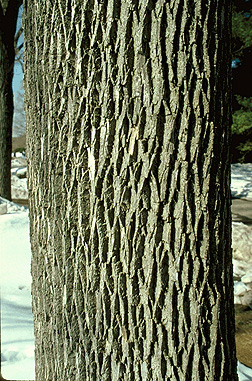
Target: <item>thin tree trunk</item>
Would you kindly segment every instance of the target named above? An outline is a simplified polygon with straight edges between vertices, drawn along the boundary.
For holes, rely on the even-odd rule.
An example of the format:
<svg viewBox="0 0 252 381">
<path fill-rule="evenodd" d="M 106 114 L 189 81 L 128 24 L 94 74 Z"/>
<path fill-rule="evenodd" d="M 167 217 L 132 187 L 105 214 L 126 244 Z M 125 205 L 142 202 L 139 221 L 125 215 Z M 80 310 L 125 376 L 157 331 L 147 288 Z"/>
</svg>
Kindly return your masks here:
<svg viewBox="0 0 252 381">
<path fill-rule="evenodd" d="M 11 164 L 12 142 L 13 101 L 13 92 L 12 87 L 13 71 L 15 57 L 14 44 L 14 39 L 19 6 L 22 2 L 18 0 L 0 1 L 0 196 L 5 198 L 11 200 Z"/>
<path fill-rule="evenodd" d="M 10 70 L 11 66 L 9 66 L 10 61 L 9 56 L 0 34 L 0 196 L 11 200 L 11 164 L 12 142 L 12 130 L 13 108 L 13 99 L 12 84 L 13 70 Z"/>
<path fill-rule="evenodd" d="M 237 380 L 234 321 L 231 239 L 230 184 L 230 6 L 229 0 L 183 1 L 60 1 L 56 2 L 25 0 L 25 75 L 28 152 L 33 285 L 32 289 L 36 347 L 36 380 Z"/>
</svg>

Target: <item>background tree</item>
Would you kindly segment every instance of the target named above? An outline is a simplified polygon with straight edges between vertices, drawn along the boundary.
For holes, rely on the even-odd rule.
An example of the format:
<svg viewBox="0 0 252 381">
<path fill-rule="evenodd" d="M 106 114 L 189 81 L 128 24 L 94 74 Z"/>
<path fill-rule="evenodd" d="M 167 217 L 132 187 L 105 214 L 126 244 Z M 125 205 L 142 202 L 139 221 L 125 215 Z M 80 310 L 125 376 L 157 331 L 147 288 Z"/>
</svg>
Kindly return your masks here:
<svg viewBox="0 0 252 381">
<path fill-rule="evenodd" d="M 232 142 L 232 162 L 243 161 L 252 162 L 252 126 L 251 122 L 252 116 L 252 16 L 252 0 L 233 0 L 233 24 L 232 29 L 233 33 L 232 44 L 233 68 L 233 111 Z"/>
<path fill-rule="evenodd" d="M 246 160 L 248 161 L 252 161 L 252 97 L 246 98 L 242 98 L 241 96 L 237 96 L 236 98 L 239 104 L 240 108 L 233 113 L 233 123 L 232 128 L 234 153 L 233 151 L 234 160 L 235 162 L 235 158 L 242 162 Z"/>
<path fill-rule="evenodd" d="M 234 332 L 233 282 L 232 273 L 230 191 L 230 75 L 231 5 L 229 0 L 178 1 L 68 1 L 26 0 L 24 5 L 25 23 L 25 89 L 28 144 L 29 186 L 32 256 L 32 286 L 35 335 L 36 378 L 41 380 L 237 380 Z"/>
<path fill-rule="evenodd" d="M 22 0 L 0 0 L 0 196 L 11 199 L 11 163 L 12 141 L 13 102 L 12 80 L 13 78 L 13 69 L 15 58 L 15 41 L 16 25 L 19 7 L 22 3 Z"/>
</svg>

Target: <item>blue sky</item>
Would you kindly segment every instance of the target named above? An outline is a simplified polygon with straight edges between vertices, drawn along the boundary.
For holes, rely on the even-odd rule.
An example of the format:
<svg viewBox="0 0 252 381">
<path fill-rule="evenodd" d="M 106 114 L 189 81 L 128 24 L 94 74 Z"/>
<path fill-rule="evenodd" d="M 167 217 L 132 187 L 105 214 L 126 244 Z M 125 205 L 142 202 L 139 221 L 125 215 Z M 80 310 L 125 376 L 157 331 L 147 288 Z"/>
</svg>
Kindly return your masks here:
<svg viewBox="0 0 252 381">
<path fill-rule="evenodd" d="M 14 97 L 15 99 L 15 96 L 16 92 L 21 90 L 21 83 L 23 78 L 23 74 L 21 66 L 19 63 L 16 63 L 14 67 L 13 87 Z"/>
<path fill-rule="evenodd" d="M 21 83 L 23 78 L 23 74 L 21 66 L 18 62 L 16 62 L 14 68 L 13 86 L 14 98 L 15 100 L 15 96 L 16 92 L 21 90 Z M 17 21 L 17 31 L 19 30 L 22 24 L 22 16 L 23 6 L 21 6 L 19 10 L 19 13 Z M 19 38 L 18 43 L 19 46 L 23 41 L 23 35 Z"/>
</svg>

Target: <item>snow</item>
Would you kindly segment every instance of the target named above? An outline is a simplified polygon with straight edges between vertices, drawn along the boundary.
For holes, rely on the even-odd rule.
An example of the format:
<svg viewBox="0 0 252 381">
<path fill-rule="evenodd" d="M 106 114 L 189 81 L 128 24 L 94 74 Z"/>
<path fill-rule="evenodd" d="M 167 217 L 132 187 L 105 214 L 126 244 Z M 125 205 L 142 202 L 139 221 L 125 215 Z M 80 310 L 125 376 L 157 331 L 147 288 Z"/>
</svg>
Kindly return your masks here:
<svg viewBox="0 0 252 381">
<path fill-rule="evenodd" d="M 231 178 L 231 193 L 233 198 L 239 198 L 246 197 L 246 199 L 251 199 L 252 201 L 252 163 L 248 163 L 244 164 L 236 163 L 238 164 L 232 164 L 231 169 L 232 173 Z"/>
<path fill-rule="evenodd" d="M 238 371 L 239 381 L 251 381 L 252 379 L 252 369 L 245 366 L 245 365 L 238 362 L 238 368 L 237 366 Z"/>
<path fill-rule="evenodd" d="M 31 286 L 30 263 L 31 253 L 29 239 L 29 226 L 28 211 L 23 207 L 19 207 L 12 203 L 8 203 L 8 214 L 0 215 L 0 237 L 1 245 L 0 268 L 1 290 L 1 375 L 8 380 L 35 380 L 34 361 L 34 346 L 33 321 L 31 307 Z"/>
<path fill-rule="evenodd" d="M 0 267 L 1 291 L 1 375 L 8 380 L 35 380 L 33 323 L 31 307 L 31 286 L 30 263 L 31 253 L 29 239 L 29 227 L 28 210 L 15 204 L 0 198 L 0 240 L 1 244 Z M 252 164 L 233 164 L 232 168 L 231 191 L 233 197 L 240 197 L 252 198 Z M 21 179 L 16 176 L 18 170 L 17 167 L 12 169 L 12 178 L 16 193 L 14 198 L 24 198 L 27 194 L 26 179 L 22 178 Z M 240 381 L 252 381 L 252 370 L 244 365 L 238 362 L 238 373 Z M 246 285 L 242 282 L 235 282 L 236 293 L 241 294 L 246 290 Z M 19 160 L 15 159 L 14 167 Z M 25 166 L 22 166 L 22 171 L 25 172 Z"/>
<path fill-rule="evenodd" d="M 19 168 L 12 168 L 11 170 L 12 176 L 13 174 L 15 175 L 19 178 L 26 178 L 27 174 L 27 167 L 23 167 Z"/>
<path fill-rule="evenodd" d="M 14 157 L 19 158 L 24 158 L 25 156 L 25 154 L 20 152 L 16 152 L 14 156 L 13 154 Z"/>
</svg>

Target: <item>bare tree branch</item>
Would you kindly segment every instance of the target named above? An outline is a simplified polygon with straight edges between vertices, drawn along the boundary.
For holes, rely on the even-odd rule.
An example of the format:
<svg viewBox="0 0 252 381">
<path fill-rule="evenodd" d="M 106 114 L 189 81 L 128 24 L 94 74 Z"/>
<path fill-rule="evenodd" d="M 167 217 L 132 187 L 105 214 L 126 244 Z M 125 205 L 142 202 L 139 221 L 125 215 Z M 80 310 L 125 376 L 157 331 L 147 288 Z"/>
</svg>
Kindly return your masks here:
<svg viewBox="0 0 252 381">
<path fill-rule="evenodd" d="M 14 43 L 17 44 L 18 40 L 22 34 L 23 32 L 23 27 L 21 26 L 19 30 L 17 32 L 14 39 Z"/>
<path fill-rule="evenodd" d="M 21 26 L 17 32 L 14 38 L 14 42 L 15 56 L 15 61 L 19 63 L 21 66 L 23 72 L 23 53 L 21 52 L 21 48 L 22 50 L 24 44 L 22 43 L 18 46 L 17 46 L 19 38 L 20 38 L 23 32 L 23 27 Z"/>
</svg>

